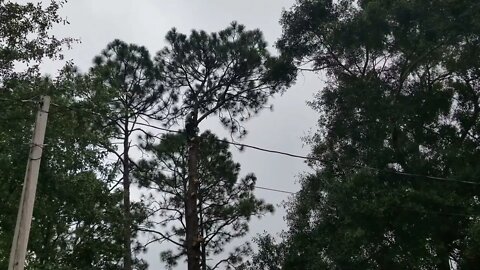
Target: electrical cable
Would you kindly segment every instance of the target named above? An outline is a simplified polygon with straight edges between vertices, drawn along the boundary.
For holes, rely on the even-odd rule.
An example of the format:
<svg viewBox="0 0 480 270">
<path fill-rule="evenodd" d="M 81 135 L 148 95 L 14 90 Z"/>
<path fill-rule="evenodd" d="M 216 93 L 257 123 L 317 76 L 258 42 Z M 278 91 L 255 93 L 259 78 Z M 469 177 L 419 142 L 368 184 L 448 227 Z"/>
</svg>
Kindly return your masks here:
<svg viewBox="0 0 480 270">
<path fill-rule="evenodd" d="M 449 178 L 427 175 L 405 172 L 396 171 L 385 169 L 381 169 L 363 165 L 359 165 L 357 166 L 351 166 L 353 167 L 362 168 L 379 172 L 384 172 L 399 175 L 407 176 L 412 177 L 423 178 L 432 180 L 473 185 L 477 186 L 480 185 L 480 182 L 461 180 Z M 224 139 L 217 139 L 217 141 L 225 142 L 229 144 L 252 149 L 259 151 L 291 157 L 312 161 L 316 161 L 324 163 L 328 161 L 318 158 L 312 157 L 299 155 L 277 150 L 269 149 L 257 146 L 242 143 L 234 142 Z M 160 127 L 156 126 L 146 123 L 138 123 L 137 121 L 136 125 L 144 126 L 163 131 L 173 133 L 182 133 L 182 130 L 174 130 Z M 73 108 L 66 106 L 58 105 L 60 104 L 50 103 L 55 107 L 67 109 L 75 112 L 79 108 Z M 91 111 L 87 111 L 87 113 L 103 117 L 102 115 Z"/>
</svg>

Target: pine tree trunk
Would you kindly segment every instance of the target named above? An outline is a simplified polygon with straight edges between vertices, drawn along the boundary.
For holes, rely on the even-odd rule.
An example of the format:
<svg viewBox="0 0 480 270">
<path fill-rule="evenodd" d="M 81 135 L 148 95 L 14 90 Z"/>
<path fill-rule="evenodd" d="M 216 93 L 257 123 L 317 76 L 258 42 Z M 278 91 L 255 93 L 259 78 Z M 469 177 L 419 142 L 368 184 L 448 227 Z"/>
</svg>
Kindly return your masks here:
<svg viewBox="0 0 480 270">
<path fill-rule="evenodd" d="M 123 161 L 123 212 L 124 216 L 123 219 L 124 223 L 123 226 L 124 264 L 123 270 L 132 270 L 131 244 L 131 230 L 130 195 L 130 169 L 129 148 L 129 144 L 128 115 L 125 120 L 124 148 Z"/>
<path fill-rule="evenodd" d="M 186 203 L 185 205 L 186 215 L 185 219 L 186 223 L 186 242 L 188 266 L 188 270 L 200 270 L 200 259 L 201 255 L 199 227 L 198 209 L 197 209 L 199 181 L 198 176 L 198 168 L 199 148 L 198 139 L 196 132 L 197 127 L 194 123 L 186 128 L 188 149 L 188 182 Z"/>
<path fill-rule="evenodd" d="M 201 251 L 202 255 L 202 270 L 207 270 L 206 255 L 206 247 L 203 243 L 202 241 L 202 247 Z"/>
<path fill-rule="evenodd" d="M 200 229 L 202 241 L 201 244 L 201 264 L 202 270 L 207 270 L 206 257 L 206 253 L 205 236 L 205 231 L 203 215 L 203 202 L 202 193 L 200 192 L 198 196 L 199 198 L 199 207 L 200 225 Z"/>
</svg>

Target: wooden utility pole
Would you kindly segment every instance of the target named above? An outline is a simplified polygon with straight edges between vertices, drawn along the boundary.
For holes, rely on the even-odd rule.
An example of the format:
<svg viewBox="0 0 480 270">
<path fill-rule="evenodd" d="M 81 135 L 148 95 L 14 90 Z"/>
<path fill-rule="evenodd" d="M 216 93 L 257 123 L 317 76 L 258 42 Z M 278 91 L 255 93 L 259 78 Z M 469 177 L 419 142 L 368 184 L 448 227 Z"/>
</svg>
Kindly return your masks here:
<svg viewBox="0 0 480 270">
<path fill-rule="evenodd" d="M 44 140 L 50 102 L 50 96 L 42 96 L 41 103 L 37 116 L 27 166 L 20 202 L 12 246 L 10 256 L 8 270 L 23 270 L 25 266 L 25 261 L 29 236 L 31 226 L 36 190 L 37 185 Z"/>
</svg>

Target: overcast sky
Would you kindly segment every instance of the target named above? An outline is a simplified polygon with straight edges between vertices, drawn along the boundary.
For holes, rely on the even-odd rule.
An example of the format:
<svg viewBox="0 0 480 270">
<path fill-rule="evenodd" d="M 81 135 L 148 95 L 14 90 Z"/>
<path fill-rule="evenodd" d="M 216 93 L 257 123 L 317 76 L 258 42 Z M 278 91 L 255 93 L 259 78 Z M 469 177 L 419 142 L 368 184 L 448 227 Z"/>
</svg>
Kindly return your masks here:
<svg viewBox="0 0 480 270">
<path fill-rule="evenodd" d="M 153 55 L 165 45 L 164 36 L 172 27 L 176 27 L 179 32 L 188 33 L 193 29 L 201 29 L 209 32 L 218 31 L 226 27 L 233 21 L 243 24 L 249 29 L 260 28 L 274 53 L 274 43 L 281 33 L 279 22 L 282 9 L 289 8 L 294 4 L 293 0 L 157 0 L 69 0 L 60 13 L 67 18 L 71 25 L 56 27 L 54 33 L 59 36 L 79 38 L 82 43 L 73 45 L 72 49 L 65 52 L 66 60 L 71 59 L 82 71 L 87 71 L 96 55 L 112 40 L 118 38 L 126 42 L 146 46 Z M 321 87 L 322 83 L 314 74 L 299 75 L 296 84 L 283 95 L 272 99 L 274 111 L 265 110 L 245 124 L 249 134 L 240 142 L 267 148 L 304 155 L 308 153 L 309 148 L 304 145 L 301 138 L 314 128 L 318 115 L 305 105 L 307 100 L 311 100 L 313 96 Z M 234 159 L 242 165 L 242 175 L 253 171 L 257 176 L 259 186 L 295 192 L 300 188 L 297 184 L 298 175 L 308 170 L 303 160 L 248 149 L 240 153 L 233 147 Z M 284 220 L 285 210 L 278 206 L 275 214 L 266 216 L 260 220 L 252 220 L 248 239 L 264 231 L 276 234 L 287 227 Z M 162 247 L 152 246 L 144 257 L 150 265 L 150 269 L 164 269 L 158 257 Z M 270 203 L 277 204 L 288 198 L 288 195 L 264 190 L 257 190 L 256 195 Z M 202 129 L 210 129 L 222 137 L 228 137 L 228 133 L 217 124 L 217 119 L 211 119 Z M 60 61 L 54 62 L 49 61 L 43 67 L 45 72 L 52 74 L 64 64 Z"/>
</svg>

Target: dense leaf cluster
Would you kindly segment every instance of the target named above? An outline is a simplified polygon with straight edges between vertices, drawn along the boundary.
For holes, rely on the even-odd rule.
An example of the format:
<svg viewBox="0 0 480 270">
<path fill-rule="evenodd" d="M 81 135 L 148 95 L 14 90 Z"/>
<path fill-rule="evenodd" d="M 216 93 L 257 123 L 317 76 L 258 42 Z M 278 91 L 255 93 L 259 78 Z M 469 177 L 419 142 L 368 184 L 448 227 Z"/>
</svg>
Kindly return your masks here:
<svg viewBox="0 0 480 270">
<path fill-rule="evenodd" d="M 479 95 L 480 25 L 477 18 L 480 13 L 480 5 L 475 1 L 384 1 L 377 0 L 351 1 L 299 0 L 293 8 L 283 14 L 284 34 L 277 44 L 284 53 L 294 59 L 299 68 L 317 71 L 327 76 L 327 84 L 310 104 L 320 113 L 319 131 L 308 140 L 314 148 L 311 155 L 324 162 L 311 164 L 316 172 L 301 178 L 302 188 L 290 205 L 289 222 L 290 227 L 279 249 L 286 256 L 282 264 L 284 269 L 448 269 L 452 263 L 459 269 L 475 269 L 478 263 L 479 193 L 478 179 L 479 145 Z M 422 175 L 437 176 L 441 180 L 422 177 Z M 469 184 L 447 179 L 475 182 Z"/>
</svg>

